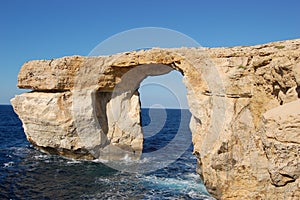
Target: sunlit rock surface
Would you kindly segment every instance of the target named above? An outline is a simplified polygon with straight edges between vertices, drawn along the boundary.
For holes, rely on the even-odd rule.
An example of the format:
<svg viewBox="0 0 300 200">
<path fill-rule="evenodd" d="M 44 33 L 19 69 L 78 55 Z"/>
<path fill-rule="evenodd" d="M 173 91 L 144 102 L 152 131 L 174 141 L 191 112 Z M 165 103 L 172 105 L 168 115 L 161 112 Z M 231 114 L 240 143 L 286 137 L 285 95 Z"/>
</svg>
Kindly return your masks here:
<svg viewBox="0 0 300 200">
<path fill-rule="evenodd" d="M 117 160 L 127 156 L 137 160 L 141 154 L 143 142 L 143 136 L 140 119 L 139 84 L 146 76 L 166 74 L 173 69 L 182 72 L 188 92 L 189 107 L 192 114 L 190 126 L 193 138 L 194 153 L 198 160 L 198 171 L 210 193 L 219 199 L 300 199 L 300 168 L 299 164 L 300 142 L 300 39 L 247 47 L 215 48 L 204 48 L 154 49 L 123 53 L 104 57 L 92 57 L 72 56 L 49 60 L 38 60 L 25 63 L 21 69 L 18 78 L 18 88 L 32 89 L 32 92 L 19 95 L 10 101 L 23 123 L 24 130 L 29 141 L 38 148 L 47 152 L 80 159 L 92 159 L 96 158 Z"/>
</svg>

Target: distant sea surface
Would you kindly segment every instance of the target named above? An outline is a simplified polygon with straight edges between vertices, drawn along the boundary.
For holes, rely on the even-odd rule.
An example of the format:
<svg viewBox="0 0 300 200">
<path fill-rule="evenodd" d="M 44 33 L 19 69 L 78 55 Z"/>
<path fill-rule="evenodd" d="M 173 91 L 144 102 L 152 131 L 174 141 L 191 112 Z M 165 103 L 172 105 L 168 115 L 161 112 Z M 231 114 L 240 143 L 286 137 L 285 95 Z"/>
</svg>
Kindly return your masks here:
<svg viewBox="0 0 300 200">
<path fill-rule="evenodd" d="M 113 169 L 105 165 L 98 161 L 79 161 L 65 158 L 58 156 L 45 154 L 35 149 L 26 139 L 21 123 L 11 106 L 0 106 L 0 199 L 131 199 L 213 199 L 207 192 L 198 174 L 196 174 L 196 159 L 192 154 L 193 146 L 191 145 L 183 154 L 183 155 L 167 167 L 143 174 L 123 172 Z M 144 153 L 155 151 L 168 144 L 177 132 L 179 123 L 183 123 L 185 128 L 180 130 L 186 132 L 186 138 L 181 141 L 191 140 L 191 134 L 189 128 L 189 120 L 191 115 L 188 110 L 182 110 L 170 109 L 162 110 L 156 109 L 149 114 L 149 109 L 142 109 L 142 123 L 145 129 Z M 151 131 L 151 120 L 159 119 L 166 114 L 165 122 L 159 133 L 147 137 L 147 131 Z"/>
</svg>

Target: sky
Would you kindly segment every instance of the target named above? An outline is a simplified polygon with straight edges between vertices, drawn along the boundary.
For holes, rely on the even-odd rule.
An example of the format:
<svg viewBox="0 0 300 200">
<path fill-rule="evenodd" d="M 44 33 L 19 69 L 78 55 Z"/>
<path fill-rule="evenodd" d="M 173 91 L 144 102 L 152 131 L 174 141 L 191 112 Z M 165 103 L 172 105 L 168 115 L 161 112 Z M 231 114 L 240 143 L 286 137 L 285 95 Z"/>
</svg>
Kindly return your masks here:
<svg viewBox="0 0 300 200">
<path fill-rule="evenodd" d="M 39 59 L 50 59 L 70 55 L 80 55 L 87 56 L 98 44 L 115 35 L 131 29 L 147 27 L 161 27 L 182 33 L 191 38 L 201 45 L 207 47 L 213 47 L 262 44 L 267 42 L 300 38 L 300 0 L 249 1 L 221 0 L 153 0 L 149 1 L 137 0 L 104 0 L 100 1 L 94 0 L 15 0 L 0 0 L 0 65 L 1 69 L 0 76 L 0 104 L 9 104 L 9 100 L 16 95 L 28 91 L 17 89 L 17 75 L 23 63 L 30 60 Z M 147 93 L 142 96 L 147 97 L 144 104 L 146 108 L 157 103 L 159 97 L 165 107 L 176 107 L 173 101 L 160 95 L 168 93 L 159 86 L 155 87 L 148 84 L 143 87 Z M 169 82 L 166 80 L 180 80 L 180 75 L 173 73 L 170 78 L 162 77 L 162 82 Z M 157 83 L 159 80 L 154 79 Z"/>
</svg>

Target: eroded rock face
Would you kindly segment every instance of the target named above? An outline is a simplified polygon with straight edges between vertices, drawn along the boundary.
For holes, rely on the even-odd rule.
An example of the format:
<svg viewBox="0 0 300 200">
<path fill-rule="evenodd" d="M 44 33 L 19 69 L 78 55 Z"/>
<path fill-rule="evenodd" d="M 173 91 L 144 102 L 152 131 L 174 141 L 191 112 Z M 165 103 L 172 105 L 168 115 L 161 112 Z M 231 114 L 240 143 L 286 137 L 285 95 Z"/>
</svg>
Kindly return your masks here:
<svg viewBox="0 0 300 200">
<path fill-rule="evenodd" d="M 274 186 L 283 188 L 290 183 L 297 182 L 299 187 L 300 166 L 300 145 L 299 141 L 300 135 L 300 100 L 298 100 L 285 104 L 281 107 L 277 107 L 266 112 L 263 116 L 263 126 L 261 132 L 262 136 L 262 140 L 266 154 L 268 162 L 268 169 L 270 176 L 271 182 Z M 297 190 L 297 184 L 293 189 L 291 188 L 289 192 L 295 196 L 299 197 L 300 192 L 299 188 Z"/>
<path fill-rule="evenodd" d="M 18 87 L 30 89 L 34 91 L 17 96 L 11 101 L 23 124 L 27 139 L 37 147 L 45 151 L 74 158 L 94 159 L 98 158 L 118 160 L 126 155 L 138 159 L 141 154 L 143 142 L 143 135 L 140 123 L 140 107 L 138 89 L 140 83 L 146 76 L 164 74 L 173 69 L 178 70 L 184 75 L 184 82 L 188 90 L 188 101 L 192 116 L 190 126 L 193 135 L 194 152 L 198 160 L 198 171 L 210 193 L 218 199 L 300 199 L 299 159 L 300 147 L 300 75 L 300 39 L 247 47 L 156 49 L 118 54 L 104 57 L 91 57 L 73 56 L 50 60 L 31 61 L 24 64 L 18 76 Z"/>
</svg>

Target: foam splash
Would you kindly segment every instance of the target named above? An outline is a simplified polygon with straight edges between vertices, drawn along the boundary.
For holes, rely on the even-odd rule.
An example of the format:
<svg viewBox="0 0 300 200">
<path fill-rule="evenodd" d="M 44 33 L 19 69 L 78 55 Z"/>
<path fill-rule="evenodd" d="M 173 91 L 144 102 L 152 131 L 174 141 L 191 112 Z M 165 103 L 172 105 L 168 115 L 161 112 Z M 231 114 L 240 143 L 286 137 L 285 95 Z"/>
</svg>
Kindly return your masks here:
<svg viewBox="0 0 300 200">
<path fill-rule="evenodd" d="M 73 160 L 69 160 L 68 159 L 67 164 L 79 164 L 83 162 L 79 160 L 77 160 L 71 159 Z"/>
<path fill-rule="evenodd" d="M 3 168 L 5 168 L 12 167 L 14 163 L 14 162 L 11 161 L 3 164 Z"/>
<path fill-rule="evenodd" d="M 193 198 L 199 197 L 199 195 L 203 197 L 209 197 L 209 194 L 206 189 L 198 175 L 194 173 L 195 174 L 189 173 L 191 174 L 186 175 L 182 178 L 174 178 L 158 177 L 153 175 L 149 176 L 145 176 L 141 178 L 143 183 L 144 184 L 148 184 L 150 187 L 158 189 L 180 191 L 190 195 L 192 199 Z"/>
</svg>

